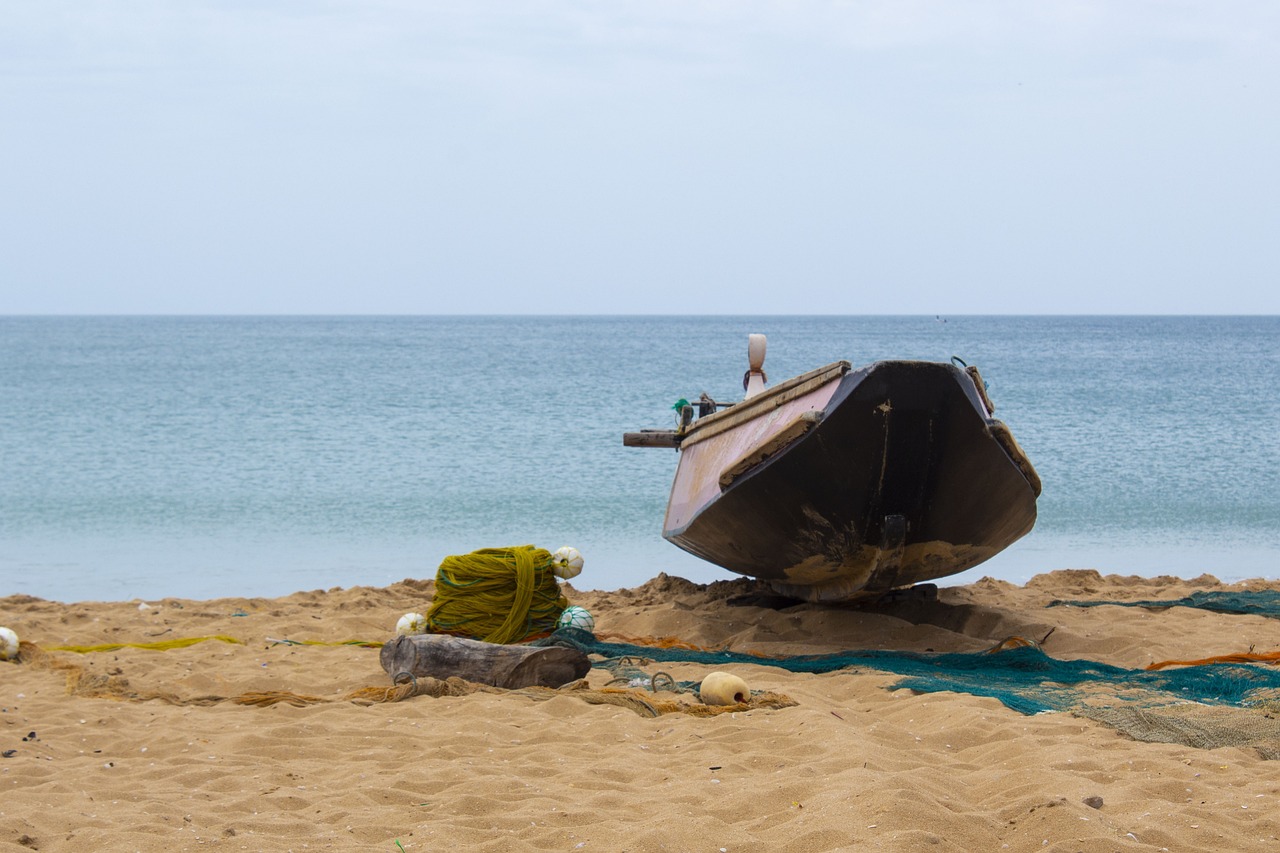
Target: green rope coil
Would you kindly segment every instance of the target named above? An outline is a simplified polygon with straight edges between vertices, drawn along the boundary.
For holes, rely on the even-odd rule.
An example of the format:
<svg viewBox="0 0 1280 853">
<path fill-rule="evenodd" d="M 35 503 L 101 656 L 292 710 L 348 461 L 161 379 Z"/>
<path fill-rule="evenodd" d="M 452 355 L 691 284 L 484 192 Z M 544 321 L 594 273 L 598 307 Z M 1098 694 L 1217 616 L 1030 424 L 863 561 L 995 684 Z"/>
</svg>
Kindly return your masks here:
<svg viewBox="0 0 1280 853">
<path fill-rule="evenodd" d="M 526 545 L 507 548 L 483 549 L 464 555 L 446 557 L 437 571 L 434 600 L 427 614 L 428 632 L 456 635 L 498 644 L 517 642 L 554 630 L 559 616 L 568 605 L 552 572 L 552 555 L 547 550 Z"/>
</svg>

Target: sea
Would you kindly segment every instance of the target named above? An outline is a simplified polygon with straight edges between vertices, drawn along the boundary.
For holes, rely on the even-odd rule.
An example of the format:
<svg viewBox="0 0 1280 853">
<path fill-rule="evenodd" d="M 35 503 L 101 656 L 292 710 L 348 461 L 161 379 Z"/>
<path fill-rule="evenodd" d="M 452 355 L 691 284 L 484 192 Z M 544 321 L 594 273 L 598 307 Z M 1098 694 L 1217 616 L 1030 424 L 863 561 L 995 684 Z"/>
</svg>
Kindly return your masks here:
<svg viewBox="0 0 1280 853">
<path fill-rule="evenodd" d="M 24 594 L 60 601 L 281 596 L 293 592 L 430 578 L 446 555 L 508 545 L 575 546 L 586 558 L 578 588 L 613 589 L 639 585 L 663 572 L 701 583 L 735 577 L 663 541 L 660 531 L 678 452 L 623 447 L 623 432 L 674 424 L 674 401 L 706 393 L 723 402 L 741 398 L 749 332 L 768 335 L 767 374 L 775 382 L 842 358 L 857 365 L 883 359 L 962 360 L 981 369 L 993 402 L 1044 480 L 1037 524 L 1027 536 L 984 564 L 940 583 L 966 583 L 986 575 L 1021 584 L 1038 573 L 1073 567 L 1140 576 L 1280 577 L 1280 318 L 1271 316 L 959 316 L 0 316 L 0 596 Z"/>
</svg>

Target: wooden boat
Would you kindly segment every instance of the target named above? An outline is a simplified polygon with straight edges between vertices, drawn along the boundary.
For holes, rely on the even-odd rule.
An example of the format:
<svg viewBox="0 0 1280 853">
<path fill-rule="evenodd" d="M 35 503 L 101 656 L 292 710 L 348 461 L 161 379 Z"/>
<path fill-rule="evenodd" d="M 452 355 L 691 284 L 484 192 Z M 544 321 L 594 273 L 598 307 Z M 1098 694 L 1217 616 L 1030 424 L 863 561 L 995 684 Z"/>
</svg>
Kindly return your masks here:
<svg viewBox="0 0 1280 853">
<path fill-rule="evenodd" d="M 987 560 L 1033 528 L 1040 479 L 1006 426 L 996 418 L 978 370 L 961 364 L 882 360 L 854 370 L 849 362 L 839 361 L 765 389 L 763 383 L 764 337 L 752 335 L 746 399 L 723 409 L 703 395 L 700 418 L 693 420 L 693 405 L 681 407 L 678 428 L 624 434 L 625 446 L 678 447 L 680 456 L 664 522 L 663 537 L 686 551 L 729 570 L 766 581 L 781 595 L 811 601 L 845 601 L 957 573 Z"/>
</svg>

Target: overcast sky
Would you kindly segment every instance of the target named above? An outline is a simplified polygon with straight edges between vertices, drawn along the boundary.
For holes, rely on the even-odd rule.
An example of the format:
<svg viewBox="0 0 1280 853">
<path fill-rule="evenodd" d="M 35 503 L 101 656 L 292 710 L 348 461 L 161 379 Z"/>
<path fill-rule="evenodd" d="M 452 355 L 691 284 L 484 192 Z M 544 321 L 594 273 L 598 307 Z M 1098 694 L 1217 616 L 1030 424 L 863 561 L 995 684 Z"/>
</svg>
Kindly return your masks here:
<svg viewBox="0 0 1280 853">
<path fill-rule="evenodd" d="M 1280 3 L 1270 0 L 863 2 L 472 0 L 205 2 L 38 2 L 6 4 L 0 27 L 0 313 L 1280 313 Z"/>
</svg>

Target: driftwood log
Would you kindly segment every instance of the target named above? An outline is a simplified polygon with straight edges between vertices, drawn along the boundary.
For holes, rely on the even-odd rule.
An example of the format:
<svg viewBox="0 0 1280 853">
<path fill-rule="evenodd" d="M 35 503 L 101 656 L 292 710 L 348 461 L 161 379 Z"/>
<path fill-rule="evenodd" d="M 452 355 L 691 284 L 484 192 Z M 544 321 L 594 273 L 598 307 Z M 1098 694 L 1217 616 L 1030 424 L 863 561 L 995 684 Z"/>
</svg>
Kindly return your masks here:
<svg viewBox="0 0 1280 853">
<path fill-rule="evenodd" d="M 537 686 L 556 688 L 585 676 L 592 666 L 586 655 L 575 649 L 554 646 L 538 647 L 501 645 L 443 635 L 422 634 L 395 637 L 381 648 L 380 662 L 394 682 L 428 676 L 440 679 L 456 676 L 469 681 L 509 689 Z"/>
</svg>

